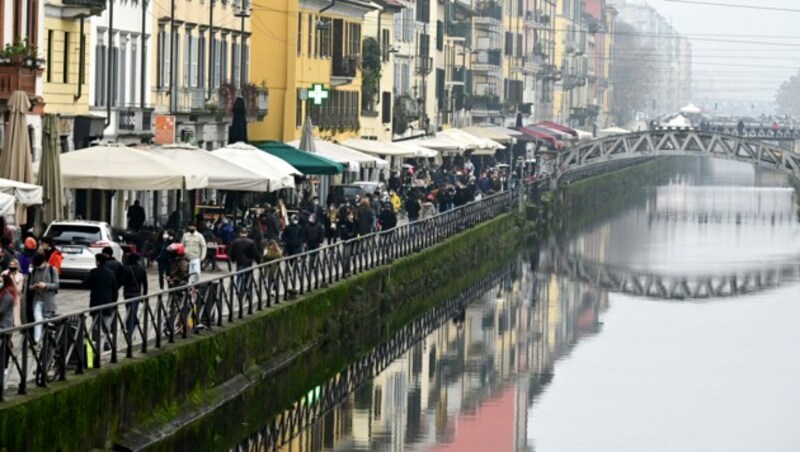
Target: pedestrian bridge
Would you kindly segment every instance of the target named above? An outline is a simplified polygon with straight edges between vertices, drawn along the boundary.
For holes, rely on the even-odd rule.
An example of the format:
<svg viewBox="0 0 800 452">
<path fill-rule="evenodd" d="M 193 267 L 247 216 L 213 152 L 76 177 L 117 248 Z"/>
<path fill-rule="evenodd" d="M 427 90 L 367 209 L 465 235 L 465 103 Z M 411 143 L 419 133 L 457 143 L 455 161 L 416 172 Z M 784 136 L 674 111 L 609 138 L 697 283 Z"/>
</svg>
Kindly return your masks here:
<svg viewBox="0 0 800 452">
<path fill-rule="evenodd" d="M 680 156 L 696 156 L 738 161 L 779 171 L 800 178 L 800 153 L 785 150 L 761 140 L 745 138 L 727 134 L 686 129 L 645 131 L 600 138 L 579 143 L 572 147 L 568 148 L 551 163 L 552 167 L 543 171 L 554 175 L 556 180 L 568 173 L 627 159 Z"/>
<path fill-rule="evenodd" d="M 717 274 L 701 275 L 660 274 L 623 268 L 601 263 L 593 262 L 581 256 L 569 255 L 551 247 L 540 255 L 539 270 L 549 271 L 610 291 L 640 297 L 670 300 L 685 300 L 726 298 L 753 294 L 774 289 L 787 284 L 800 282 L 800 259 L 784 262 L 766 263 L 759 267 L 728 271 Z"/>
</svg>

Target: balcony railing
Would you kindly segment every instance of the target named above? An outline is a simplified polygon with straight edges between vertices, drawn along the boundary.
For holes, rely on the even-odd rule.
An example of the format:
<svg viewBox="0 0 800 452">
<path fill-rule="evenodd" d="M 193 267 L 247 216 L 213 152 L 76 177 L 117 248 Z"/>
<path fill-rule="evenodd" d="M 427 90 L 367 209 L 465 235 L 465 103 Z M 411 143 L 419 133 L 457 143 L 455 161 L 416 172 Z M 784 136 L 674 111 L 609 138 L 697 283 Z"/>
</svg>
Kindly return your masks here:
<svg viewBox="0 0 800 452">
<path fill-rule="evenodd" d="M 499 50 L 488 50 L 486 51 L 480 51 L 475 57 L 473 64 L 473 69 L 478 71 L 483 70 L 498 70 L 502 64 L 502 60 L 503 56 Z"/>
<path fill-rule="evenodd" d="M 489 18 L 494 19 L 498 21 L 502 21 L 503 17 L 503 9 L 501 5 L 494 1 L 485 2 L 479 3 L 476 9 L 476 17 L 485 18 Z"/>
<path fill-rule="evenodd" d="M 448 37 L 455 38 L 463 38 L 467 41 L 471 41 L 472 31 L 472 27 L 471 23 L 467 22 L 452 22 L 448 25 L 447 32 Z"/>
<path fill-rule="evenodd" d="M 332 63 L 332 76 L 336 77 L 355 78 L 358 65 L 358 58 L 354 56 L 345 56 L 340 58 L 333 58 Z"/>
<path fill-rule="evenodd" d="M 30 98 L 36 95 L 36 79 L 41 76 L 42 70 L 36 67 L 31 67 L 20 64 L 0 64 L 0 100 L 6 101 L 10 99 L 12 93 L 19 90 L 25 92 Z"/>
</svg>

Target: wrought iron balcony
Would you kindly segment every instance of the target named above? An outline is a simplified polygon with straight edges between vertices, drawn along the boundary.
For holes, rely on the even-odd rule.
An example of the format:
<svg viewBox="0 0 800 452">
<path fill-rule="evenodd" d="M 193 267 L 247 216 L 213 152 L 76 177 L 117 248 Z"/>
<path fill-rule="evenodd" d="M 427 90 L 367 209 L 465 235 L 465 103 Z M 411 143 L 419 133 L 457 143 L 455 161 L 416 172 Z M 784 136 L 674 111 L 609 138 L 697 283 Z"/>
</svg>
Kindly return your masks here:
<svg viewBox="0 0 800 452">
<path fill-rule="evenodd" d="M 448 38 L 464 38 L 467 42 L 471 41 L 472 31 L 472 24 L 469 22 L 452 22 L 448 24 L 447 33 Z"/>
</svg>

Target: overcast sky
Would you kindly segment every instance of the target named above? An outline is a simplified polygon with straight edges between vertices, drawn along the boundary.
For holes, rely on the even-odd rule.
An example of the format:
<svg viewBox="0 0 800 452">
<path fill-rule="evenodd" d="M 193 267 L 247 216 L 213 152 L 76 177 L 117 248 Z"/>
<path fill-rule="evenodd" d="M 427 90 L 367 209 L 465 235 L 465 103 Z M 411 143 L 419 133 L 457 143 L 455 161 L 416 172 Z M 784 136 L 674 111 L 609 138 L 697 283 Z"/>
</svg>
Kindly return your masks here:
<svg viewBox="0 0 800 452">
<path fill-rule="evenodd" d="M 800 12 L 786 12 L 679 3 L 662 0 L 646 0 L 653 6 L 680 32 L 692 38 L 694 57 L 695 98 L 698 103 L 709 100 L 726 99 L 772 101 L 780 82 L 796 72 L 800 62 Z M 800 0 L 706 0 L 709 2 L 795 9 L 800 10 Z M 751 41 L 751 43 L 737 42 L 716 42 L 711 40 Z M 703 34 L 721 34 L 727 36 L 700 36 Z M 769 43 L 780 43 L 785 45 L 773 45 Z"/>
</svg>

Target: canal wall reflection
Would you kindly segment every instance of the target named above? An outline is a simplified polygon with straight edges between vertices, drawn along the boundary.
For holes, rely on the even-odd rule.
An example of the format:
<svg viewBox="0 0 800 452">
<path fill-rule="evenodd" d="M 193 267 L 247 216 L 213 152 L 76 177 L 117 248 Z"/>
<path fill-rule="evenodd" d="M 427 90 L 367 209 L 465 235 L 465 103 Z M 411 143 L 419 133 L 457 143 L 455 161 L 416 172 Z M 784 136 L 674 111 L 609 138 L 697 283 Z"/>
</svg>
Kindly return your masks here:
<svg viewBox="0 0 800 452">
<path fill-rule="evenodd" d="M 580 340 L 596 334 L 600 329 L 599 315 L 608 305 L 608 294 L 560 275 L 539 273 L 536 267 L 537 253 L 519 257 L 514 270 L 499 284 L 479 297 L 461 312 L 416 343 L 402 356 L 391 363 L 368 383 L 356 389 L 339 404 L 278 449 L 286 451 L 349 450 L 524 450 L 527 441 L 528 407 L 552 379 L 555 362 L 568 354 Z"/>
</svg>

